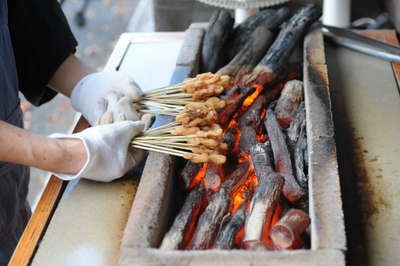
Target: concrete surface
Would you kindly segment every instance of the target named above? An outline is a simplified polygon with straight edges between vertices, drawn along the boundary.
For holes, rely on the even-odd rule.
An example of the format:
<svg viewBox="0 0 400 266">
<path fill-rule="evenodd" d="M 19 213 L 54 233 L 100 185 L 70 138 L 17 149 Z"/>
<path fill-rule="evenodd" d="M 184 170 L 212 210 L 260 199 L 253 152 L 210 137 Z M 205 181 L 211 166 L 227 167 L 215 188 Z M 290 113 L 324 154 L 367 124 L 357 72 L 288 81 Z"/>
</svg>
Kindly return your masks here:
<svg viewBox="0 0 400 266">
<path fill-rule="evenodd" d="M 376 265 L 382 266 L 399 265 L 400 255 L 398 248 L 400 244 L 400 204 L 400 170 L 399 159 L 400 145 L 399 136 L 400 96 L 390 63 L 340 47 L 328 46 L 327 53 L 328 66 L 331 83 L 331 94 L 340 174 L 348 245 L 347 265 L 361 266 Z"/>
</svg>

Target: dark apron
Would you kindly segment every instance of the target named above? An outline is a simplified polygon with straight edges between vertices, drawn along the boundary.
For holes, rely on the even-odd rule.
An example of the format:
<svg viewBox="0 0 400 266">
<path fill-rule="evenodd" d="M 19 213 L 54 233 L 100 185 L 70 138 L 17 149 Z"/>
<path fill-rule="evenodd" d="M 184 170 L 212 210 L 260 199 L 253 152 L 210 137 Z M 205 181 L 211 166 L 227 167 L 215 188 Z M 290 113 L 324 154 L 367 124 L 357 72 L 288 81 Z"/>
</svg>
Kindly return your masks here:
<svg viewBox="0 0 400 266">
<path fill-rule="evenodd" d="M 0 266 L 7 265 L 9 259 L 30 216 L 30 209 L 26 199 L 28 190 L 29 178 L 29 168 L 25 166 L 10 163 L 0 162 Z M 7 0 L 0 0 L 0 120 L 19 127 L 23 127 L 22 113 L 18 96 L 17 76 L 14 57 L 7 22 Z"/>
</svg>

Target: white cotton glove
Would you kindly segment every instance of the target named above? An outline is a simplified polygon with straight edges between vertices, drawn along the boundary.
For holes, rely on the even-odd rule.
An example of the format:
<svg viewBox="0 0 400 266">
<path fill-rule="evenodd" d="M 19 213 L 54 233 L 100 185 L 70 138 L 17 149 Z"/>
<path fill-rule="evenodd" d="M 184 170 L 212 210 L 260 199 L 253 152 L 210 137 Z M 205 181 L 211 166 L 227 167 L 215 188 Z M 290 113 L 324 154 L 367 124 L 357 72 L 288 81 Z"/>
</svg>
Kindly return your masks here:
<svg viewBox="0 0 400 266">
<path fill-rule="evenodd" d="M 135 121 L 141 119 L 138 113 L 135 109 L 132 103 L 138 100 L 141 96 L 142 92 L 138 85 L 127 75 L 123 73 L 114 71 L 103 71 L 88 75 L 78 82 L 72 91 L 71 98 L 72 106 L 78 111 L 88 120 L 91 125 L 106 124 L 120 121 L 129 120 Z"/>
<path fill-rule="evenodd" d="M 85 146 L 87 153 L 87 160 L 82 169 L 76 175 L 72 175 L 60 173 L 53 173 L 57 176 L 65 180 L 71 180 L 77 178 L 84 178 L 104 182 L 109 182 L 124 175 L 130 168 L 140 162 L 142 153 L 139 149 L 132 152 L 128 151 L 130 141 L 138 134 L 143 131 L 145 124 L 143 121 L 124 121 L 111 124 L 98 126 L 89 128 L 81 132 L 74 134 L 53 134 L 48 137 L 55 138 L 76 138 L 82 140 Z"/>
</svg>

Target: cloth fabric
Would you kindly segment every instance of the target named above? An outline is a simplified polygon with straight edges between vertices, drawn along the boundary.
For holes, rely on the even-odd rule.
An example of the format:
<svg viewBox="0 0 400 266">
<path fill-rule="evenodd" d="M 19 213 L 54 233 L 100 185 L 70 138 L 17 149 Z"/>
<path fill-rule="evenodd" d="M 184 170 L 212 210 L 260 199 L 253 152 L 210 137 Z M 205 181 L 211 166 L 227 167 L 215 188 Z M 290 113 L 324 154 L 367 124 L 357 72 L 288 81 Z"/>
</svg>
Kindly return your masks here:
<svg viewBox="0 0 400 266">
<path fill-rule="evenodd" d="M 56 95 L 56 92 L 46 86 L 55 72 L 64 60 L 72 53 L 74 53 L 77 43 L 70 29 L 66 19 L 57 0 L 8 0 L 9 22 L 9 26 L 16 62 L 19 84 L 19 89 L 29 101 L 35 105 L 39 105 L 48 101 Z"/>
<path fill-rule="evenodd" d="M 7 265 L 9 259 L 19 239 L 31 214 L 29 205 L 26 200 L 28 191 L 29 177 L 29 168 L 25 166 L 10 163 L 0 162 L 0 266 Z M 23 123 L 22 116 L 22 112 L 20 108 L 17 88 L 18 84 L 17 75 L 10 36 L 7 24 L 7 4 L 6 0 L 0 0 L 0 98 L 0 120 L 21 127 Z"/>
<path fill-rule="evenodd" d="M 74 134 L 53 134 L 48 137 L 55 138 L 74 138 L 82 140 L 85 146 L 87 154 L 87 161 L 80 171 L 76 175 L 72 175 L 59 173 L 53 173 L 62 179 L 66 180 L 70 180 L 78 178 L 83 178 L 103 182 L 109 182 L 124 175 L 130 168 L 139 163 L 140 158 L 137 158 L 128 151 L 129 144 L 134 137 L 144 130 L 145 124 L 143 121 L 123 121 L 116 123 L 98 126 L 89 128 L 81 132 Z"/>
<path fill-rule="evenodd" d="M 120 121 L 129 120 L 135 121 L 141 119 L 132 102 L 136 101 L 141 97 L 142 92 L 138 85 L 127 75 L 123 73 L 114 71 L 103 71 L 88 75 L 78 82 L 71 94 L 71 100 L 73 108 L 81 113 L 88 120 L 91 125 L 106 124 Z"/>
</svg>

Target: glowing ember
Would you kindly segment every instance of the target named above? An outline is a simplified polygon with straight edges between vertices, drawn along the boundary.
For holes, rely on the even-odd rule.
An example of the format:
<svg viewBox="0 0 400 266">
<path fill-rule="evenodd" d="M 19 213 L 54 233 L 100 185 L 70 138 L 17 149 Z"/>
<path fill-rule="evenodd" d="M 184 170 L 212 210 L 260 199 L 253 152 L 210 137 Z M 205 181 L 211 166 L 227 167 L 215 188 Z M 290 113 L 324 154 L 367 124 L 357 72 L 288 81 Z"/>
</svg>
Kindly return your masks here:
<svg viewBox="0 0 400 266">
<path fill-rule="evenodd" d="M 248 97 L 247 97 L 243 103 L 241 111 L 246 110 L 254 101 L 260 94 L 263 91 L 264 87 L 263 85 L 254 83 L 249 86 L 252 87 L 256 88 L 255 92 L 254 92 Z"/>
<path fill-rule="evenodd" d="M 192 218 L 184 234 L 183 249 L 189 249 L 191 240 L 195 231 L 200 216 L 208 204 L 208 199 L 210 199 L 219 192 L 222 183 L 231 180 L 235 181 L 229 191 L 230 198 L 224 204 L 229 205 L 224 210 L 224 214 L 233 217 L 243 203 L 245 206 L 245 213 L 250 212 L 250 204 L 257 189 L 259 183 L 253 163 L 251 155 L 245 152 L 240 152 L 239 149 L 243 150 L 240 146 L 242 132 L 245 122 L 239 118 L 248 110 L 251 115 L 255 115 L 256 110 L 261 110 L 256 116 L 260 115 L 253 124 L 249 123 L 245 126 L 253 126 L 256 133 L 256 142 L 264 143 L 268 138 L 264 123 L 259 121 L 264 121 L 268 104 L 276 98 L 280 93 L 285 83 L 289 80 L 300 77 L 300 71 L 295 71 L 290 73 L 284 81 L 269 87 L 264 92 L 264 86 L 260 84 L 250 84 L 253 89 L 245 94 L 242 92 L 234 92 L 231 96 L 231 106 L 221 110 L 218 115 L 219 122 L 224 121 L 223 126 L 224 138 L 228 139 L 228 160 L 225 164 L 217 166 L 210 163 L 206 163 L 202 164 L 199 170 L 193 178 L 188 189 L 191 189 L 197 186 L 201 186 L 208 191 L 200 207 L 193 208 Z M 283 207 L 282 203 L 278 203 L 273 211 L 271 219 L 265 219 L 271 222 L 263 224 L 260 239 L 254 241 L 269 250 L 277 250 L 269 236 L 272 225 L 276 224 L 282 216 Z M 244 229 L 244 225 L 239 225 L 231 236 L 234 236 L 232 247 L 243 248 Z M 261 108 L 248 109 L 262 92 L 263 99 Z M 281 164 L 277 161 L 275 170 L 278 172 Z M 241 170 L 240 174 L 234 175 L 231 174 L 237 170 Z M 261 100 L 257 100 L 257 104 L 260 104 Z M 249 121 L 255 120 L 252 117 Z"/>
<path fill-rule="evenodd" d="M 191 189 L 198 185 L 204 178 L 205 177 L 208 164 L 209 163 L 203 163 L 201 167 L 195 176 L 192 180 L 190 186 L 189 184 L 189 189 Z"/>
</svg>

